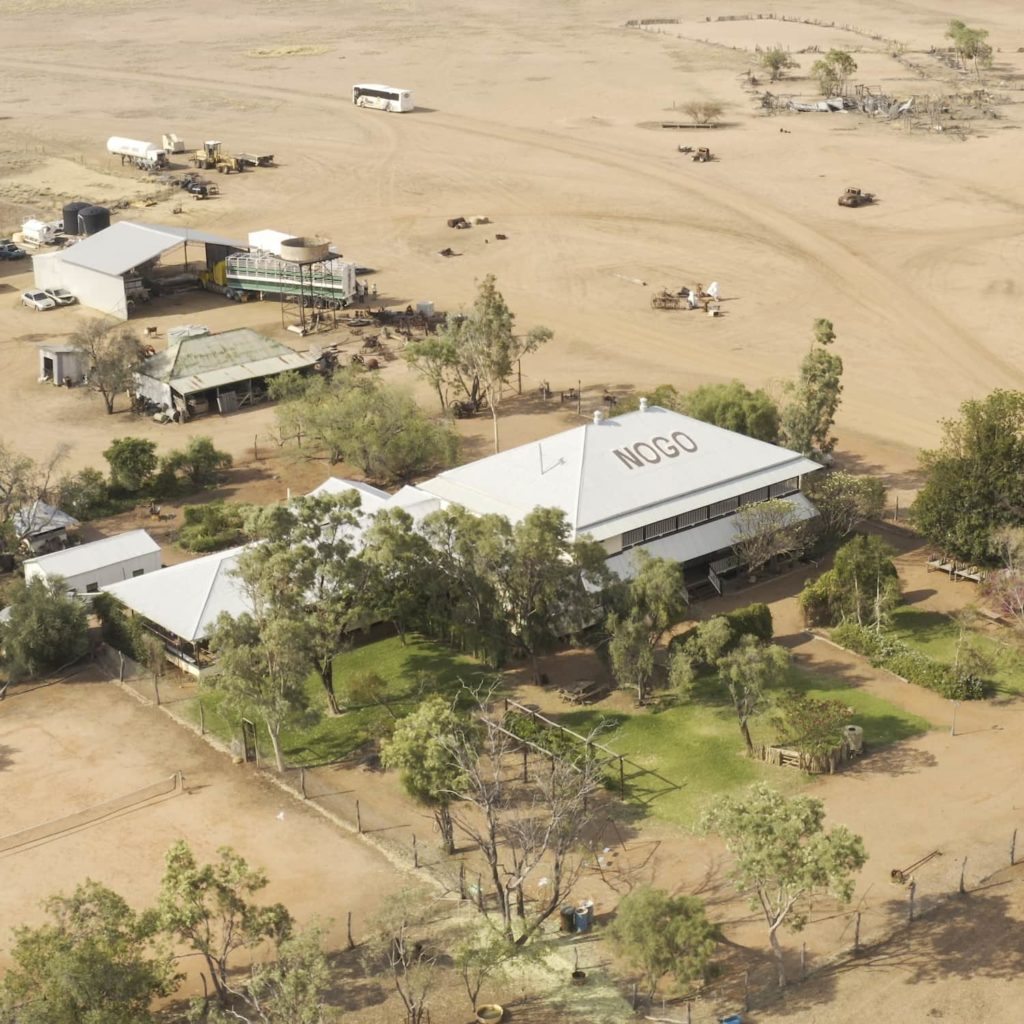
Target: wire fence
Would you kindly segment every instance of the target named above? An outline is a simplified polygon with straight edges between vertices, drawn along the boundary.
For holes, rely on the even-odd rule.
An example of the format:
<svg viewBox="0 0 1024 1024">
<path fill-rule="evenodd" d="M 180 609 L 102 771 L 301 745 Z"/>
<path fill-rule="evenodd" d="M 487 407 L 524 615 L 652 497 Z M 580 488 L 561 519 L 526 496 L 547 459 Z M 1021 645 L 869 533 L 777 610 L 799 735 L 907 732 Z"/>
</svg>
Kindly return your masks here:
<svg viewBox="0 0 1024 1024">
<path fill-rule="evenodd" d="M 902 935 L 912 936 L 923 920 L 953 905 L 970 908 L 969 895 L 983 896 L 998 874 L 1018 863 L 1018 838 L 1024 846 L 1024 832 L 1009 824 L 1002 835 L 966 835 L 954 846 L 925 851 L 913 864 L 889 865 L 884 889 L 872 884 L 851 908 L 827 900 L 816 901 L 804 932 L 787 932 L 784 940 L 787 977 L 795 984 L 843 966 Z M 488 905 L 487 886 L 475 851 L 463 848 L 455 857 L 445 851 L 431 813 L 395 803 L 389 782 L 373 756 L 313 766 L 292 766 L 279 774 L 262 746 L 257 750 L 260 774 L 343 829 L 371 844 L 396 867 L 433 884 L 440 894 L 482 910 Z M 730 947 L 720 975 L 694 997 L 667 1000 L 659 1008 L 647 1008 L 650 1018 L 687 1024 L 706 1024 L 730 1013 L 752 1011 L 773 1004 L 784 991 L 791 1000 L 798 984 L 780 990 L 775 962 L 759 944 L 748 948 Z M 614 835 L 598 829 L 581 850 L 588 878 L 599 876 L 608 889 L 609 905 L 635 885 L 649 880 L 638 870 L 611 877 L 600 853 L 608 843 L 627 851 L 644 847 L 644 835 L 624 825 L 624 834 L 615 826 Z M 0 852 L 64 831 L 173 790 L 176 776 L 68 817 L 0 839 Z M 184 708 L 193 701 L 183 693 L 164 702 L 161 710 L 198 733 L 202 731 Z M 143 702 L 154 703 L 142 677 L 121 682 Z M 550 758 L 530 752 L 530 772 L 543 770 Z M 509 772 L 520 774 L 522 751 L 510 760 Z M 228 749 L 222 739 L 207 733 L 205 739 L 220 750 Z M 726 931 L 740 923 L 749 926 L 753 918 L 722 922 Z M 595 807 L 593 821 L 604 820 Z M 968 897 L 967 903 L 957 904 L 958 897 Z"/>
<path fill-rule="evenodd" d="M 0 853 L 15 850 L 105 819 L 117 813 L 183 790 L 183 775 L 178 770 L 167 778 L 65 816 L 0 837 Z"/>
</svg>

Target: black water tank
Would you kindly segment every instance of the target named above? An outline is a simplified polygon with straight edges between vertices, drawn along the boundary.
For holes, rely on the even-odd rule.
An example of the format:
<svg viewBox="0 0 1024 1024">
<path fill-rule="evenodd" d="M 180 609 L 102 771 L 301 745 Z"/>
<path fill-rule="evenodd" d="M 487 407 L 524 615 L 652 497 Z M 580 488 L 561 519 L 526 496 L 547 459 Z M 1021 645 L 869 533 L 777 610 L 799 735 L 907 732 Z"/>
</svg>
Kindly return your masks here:
<svg viewBox="0 0 1024 1024">
<path fill-rule="evenodd" d="M 110 210 L 100 206 L 89 206 L 80 210 L 78 216 L 79 234 L 86 236 L 94 235 L 110 226 Z"/>
<path fill-rule="evenodd" d="M 75 235 L 79 233 L 79 224 L 78 217 L 81 210 L 89 208 L 92 204 L 82 201 L 75 201 L 64 205 L 62 213 L 64 234 Z"/>
</svg>

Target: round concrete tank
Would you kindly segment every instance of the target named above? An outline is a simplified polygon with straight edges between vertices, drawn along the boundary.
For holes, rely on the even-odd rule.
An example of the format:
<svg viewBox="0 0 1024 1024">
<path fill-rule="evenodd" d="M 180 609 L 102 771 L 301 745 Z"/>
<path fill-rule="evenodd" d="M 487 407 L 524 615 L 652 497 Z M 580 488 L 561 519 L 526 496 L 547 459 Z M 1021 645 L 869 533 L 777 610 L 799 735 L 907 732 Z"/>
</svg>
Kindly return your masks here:
<svg viewBox="0 0 1024 1024">
<path fill-rule="evenodd" d="M 94 235 L 110 226 L 110 210 L 101 206 L 89 206 L 80 210 L 78 216 L 79 234 L 86 236 Z"/>
<path fill-rule="evenodd" d="M 302 263 L 310 263 L 330 259 L 330 245 L 329 241 L 319 237 L 297 237 L 283 240 L 280 244 L 280 255 L 282 259 L 293 262 Z"/>
<path fill-rule="evenodd" d="M 82 201 L 74 201 L 64 205 L 62 210 L 63 230 L 64 234 L 71 235 L 77 235 L 79 232 L 79 223 L 78 219 L 80 211 L 89 207 L 93 204 Z"/>
</svg>

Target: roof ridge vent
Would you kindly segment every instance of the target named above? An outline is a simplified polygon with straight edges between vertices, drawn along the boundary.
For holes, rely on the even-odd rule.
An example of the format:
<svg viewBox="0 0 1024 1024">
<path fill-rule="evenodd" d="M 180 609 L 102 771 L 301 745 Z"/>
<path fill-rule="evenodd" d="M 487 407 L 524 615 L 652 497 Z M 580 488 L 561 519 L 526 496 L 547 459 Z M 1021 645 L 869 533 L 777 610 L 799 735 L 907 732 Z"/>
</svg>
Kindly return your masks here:
<svg viewBox="0 0 1024 1024">
<path fill-rule="evenodd" d="M 603 413 L 601 409 L 595 409 L 593 413 L 593 424 L 599 424 L 603 421 L 604 417 Z"/>
<path fill-rule="evenodd" d="M 639 412 L 646 412 L 648 409 L 648 399 L 645 397 L 641 397 L 639 400 Z"/>
</svg>

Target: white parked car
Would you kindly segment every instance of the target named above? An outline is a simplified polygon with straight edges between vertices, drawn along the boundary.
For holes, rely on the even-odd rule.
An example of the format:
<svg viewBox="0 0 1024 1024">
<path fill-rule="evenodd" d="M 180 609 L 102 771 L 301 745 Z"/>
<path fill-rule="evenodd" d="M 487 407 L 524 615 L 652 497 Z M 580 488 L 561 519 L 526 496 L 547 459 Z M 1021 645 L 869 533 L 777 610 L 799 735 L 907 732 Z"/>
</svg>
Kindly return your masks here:
<svg viewBox="0 0 1024 1024">
<path fill-rule="evenodd" d="M 56 307 L 57 303 L 43 291 L 27 291 L 22 293 L 22 303 L 27 306 L 37 311 L 51 309 Z"/>
<path fill-rule="evenodd" d="M 61 288 L 56 288 L 52 289 L 45 289 L 43 293 L 46 297 L 52 299 L 57 306 L 66 306 L 75 303 L 77 300 L 75 296 L 65 289 Z"/>
</svg>

